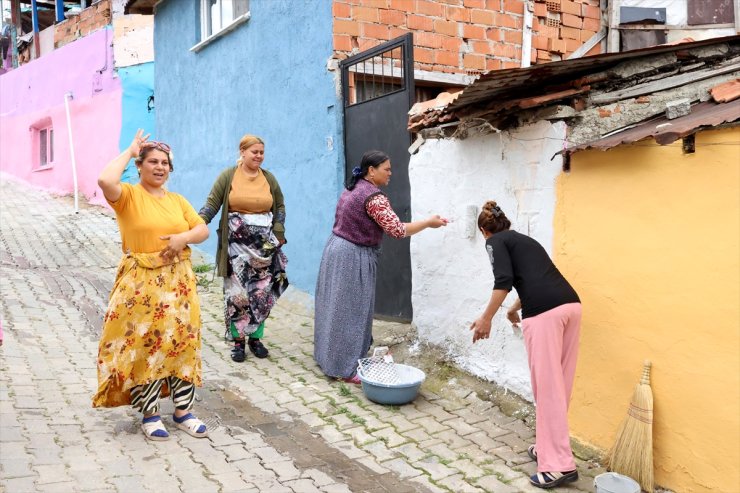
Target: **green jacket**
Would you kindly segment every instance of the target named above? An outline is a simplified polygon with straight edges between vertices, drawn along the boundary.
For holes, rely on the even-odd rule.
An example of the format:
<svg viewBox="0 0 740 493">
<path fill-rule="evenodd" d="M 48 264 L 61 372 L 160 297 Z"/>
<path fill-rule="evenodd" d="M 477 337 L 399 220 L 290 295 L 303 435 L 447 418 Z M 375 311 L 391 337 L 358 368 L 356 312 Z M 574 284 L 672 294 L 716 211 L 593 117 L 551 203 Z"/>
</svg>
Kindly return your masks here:
<svg viewBox="0 0 740 493">
<path fill-rule="evenodd" d="M 216 257 L 217 269 L 217 274 L 222 277 L 228 277 L 228 198 L 235 172 L 238 168 L 234 166 L 223 171 L 215 181 L 204 206 L 200 209 L 199 214 L 208 225 L 220 209 L 221 215 L 218 231 L 218 240 Z M 285 240 L 285 211 L 284 198 L 276 178 L 269 171 L 261 169 L 269 185 L 273 201 L 272 211 L 273 217 L 273 232 L 279 240 Z"/>
</svg>

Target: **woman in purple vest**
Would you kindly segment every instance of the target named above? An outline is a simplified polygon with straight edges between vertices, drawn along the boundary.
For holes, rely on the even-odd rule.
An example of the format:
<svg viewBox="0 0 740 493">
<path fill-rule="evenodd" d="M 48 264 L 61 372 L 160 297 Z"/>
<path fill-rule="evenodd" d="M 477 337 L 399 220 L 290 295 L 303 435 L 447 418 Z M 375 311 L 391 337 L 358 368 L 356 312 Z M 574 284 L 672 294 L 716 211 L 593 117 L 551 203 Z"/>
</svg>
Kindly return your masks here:
<svg viewBox="0 0 740 493">
<path fill-rule="evenodd" d="M 356 384 L 360 383 L 356 373 L 358 359 L 365 357 L 371 345 L 375 294 L 377 256 L 384 232 L 394 238 L 403 238 L 417 233 L 427 228 L 437 228 L 447 224 L 447 220 L 436 214 L 424 220 L 402 223 L 391 207 L 387 197 L 378 187 L 387 185 L 391 175 L 391 164 L 388 155 L 380 151 L 368 151 L 363 156 L 359 167 L 355 167 L 347 188 L 342 194 L 337 204 L 333 229 L 322 256 L 315 297 L 314 358 L 326 375 Z"/>
</svg>

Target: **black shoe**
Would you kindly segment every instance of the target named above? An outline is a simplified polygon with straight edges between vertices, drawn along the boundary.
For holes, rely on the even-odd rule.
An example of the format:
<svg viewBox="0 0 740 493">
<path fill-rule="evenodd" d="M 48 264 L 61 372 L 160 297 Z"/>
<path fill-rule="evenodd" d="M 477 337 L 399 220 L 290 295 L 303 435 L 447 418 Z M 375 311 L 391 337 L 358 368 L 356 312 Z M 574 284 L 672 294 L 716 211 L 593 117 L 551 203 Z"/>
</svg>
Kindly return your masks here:
<svg viewBox="0 0 740 493">
<path fill-rule="evenodd" d="M 231 357 L 233 361 L 238 362 L 244 362 L 246 358 L 245 347 L 245 343 L 242 339 L 242 341 L 235 341 L 233 347 L 231 351 Z"/>
<path fill-rule="evenodd" d="M 261 343 L 259 339 L 249 338 L 248 343 L 250 349 L 253 354 L 258 358 L 265 358 L 268 356 L 269 352 L 265 346 Z"/>
<path fill-rule="evenodd" d="M 570 482 L 574 482 L 578 480 L 578 473 L 576 469 L 571 471 L 563 472 L 546 472 L 538 473 L 530 477 L 530 484 L 536 487 L 546 489 L 554 488 L 563 484 Z"/>
</svg>

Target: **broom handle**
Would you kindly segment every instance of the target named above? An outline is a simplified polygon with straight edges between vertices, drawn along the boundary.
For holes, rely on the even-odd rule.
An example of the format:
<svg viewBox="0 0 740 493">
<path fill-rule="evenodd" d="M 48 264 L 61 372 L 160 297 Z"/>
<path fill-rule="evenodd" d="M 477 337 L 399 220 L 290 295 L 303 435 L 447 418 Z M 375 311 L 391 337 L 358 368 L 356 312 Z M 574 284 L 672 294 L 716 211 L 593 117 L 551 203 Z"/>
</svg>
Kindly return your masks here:
<svg viewBox="0 0 740 493">
<path fill-rule="evenodd" d="M 650 385 L 650 381 L 651 361 L 645 359 L 644 364 L 643 371 L 640 383 L 643 384 Z"/>
</svg>

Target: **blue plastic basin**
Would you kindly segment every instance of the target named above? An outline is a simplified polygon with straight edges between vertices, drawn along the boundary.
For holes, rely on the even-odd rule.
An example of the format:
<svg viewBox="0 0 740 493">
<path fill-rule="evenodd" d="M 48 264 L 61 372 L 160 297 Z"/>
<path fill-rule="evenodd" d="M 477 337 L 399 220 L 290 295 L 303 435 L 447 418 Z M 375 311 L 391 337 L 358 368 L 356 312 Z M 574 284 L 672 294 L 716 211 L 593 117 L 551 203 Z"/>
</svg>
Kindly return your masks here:
<svg viewBox="0 0 740 493">
<path fill-rule="evenodd" d="M 398 405 L 405 404 L 412 401 L 416 398 L 418 391 L 426 376 L 422 370 L 408 365 L 398 364 L 394 364 L 399 377 L 400 383 L 391 384 L 381 383 L 367 379 L 362 373 L 362 368 L 358 369 L 357 374 L 362 383 L 362 389 L 368 399 L 379 404 L 392 405 Z"/>
</svg>

